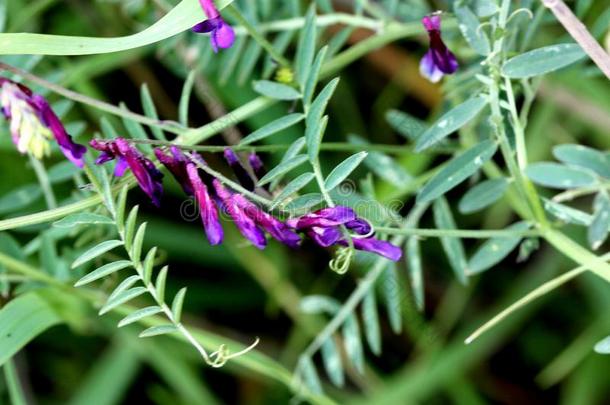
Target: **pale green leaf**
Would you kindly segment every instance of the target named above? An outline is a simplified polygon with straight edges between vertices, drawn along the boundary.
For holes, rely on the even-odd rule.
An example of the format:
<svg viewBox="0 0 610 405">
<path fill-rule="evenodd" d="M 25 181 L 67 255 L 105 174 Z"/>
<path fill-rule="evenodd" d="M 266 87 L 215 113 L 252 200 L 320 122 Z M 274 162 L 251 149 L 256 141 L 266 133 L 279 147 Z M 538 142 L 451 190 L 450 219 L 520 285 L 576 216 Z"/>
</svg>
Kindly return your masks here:
<svg viewBox="0 0 610 405">
<path fill-rule="evenodd" d="M 280 118 L 258 129 L 254 132 L 245 137 L 240 143 L 240 145 L 247 145 L 266 138 L 279 132 L 296 124 L 301 121 L 305 118 L 304 114 L 298 113 L 293 113 Z"/>
<path fill-rule="evenodd" d="M 490 140 L 481 142 L 470 149 L 455 157 L 426 184 L 417 196 L 417 201 L 420 203 L 430 202 L 441 196 L 461 183 L 479 170 L 486 162 L 492 158 L 497 149 L 496 143 Z"/>
<path fill-rule="evenodd" d="M 369 154 L 366 152 L 360 152 L 351 156 L 334 168 L 325 181 L 325 187 L 327 191 L 331 191 L 345 180 L 360 164 L 367 156 Z"/>
<path fill-rule="evenodd" d="M 569 43 L 553 45 L 533 50 L 514 57 L 505 62 L 502 68 L 502 75 L 516 79 L 522 79 L 541 75 L 555 71 L 572 64 L 584 58 L 586 54 L 578 44 Z"/>
<path fill-rule="evenodd" d="M 285 84 L 270 81 L 266 80 L 262 80 L 254 83 L 254 90 L 258 93 L 267 97 L 279 100 L 295 100 L 301 98 L 301 94 L 297 90 L 292 87 Z"/>
<path fill-rule="evenodd" d="M 102 266 L 95 270 L 89 273 L 83 277 L 75 283 L 75 287 L 79 287 L 87 284 L 126 268 L 131 266 L 132 262 L 125 260 L 119 260 L 121 261 L 112 262 Z"/>
<path fill-rule="evenodd" d="M 118 323 L 118 327 L 123 327 L 139 321 L 145 318 L 161 313 L 163 310 L 158 306 L 150 306 L 138 310 L 129 315 L 125 317 Z"/>
<path fill-rule="evenodd" d="M 71 267 L 75 268 L 98 257 L 107 252 L 119 246 L 123 246 L 123 242 L 119 240 L 108 240 L 101 243 L 91 248 L 84 253 L 76 259 L 73 263 Z"/>
<path fill-rule="evenodd" d="M 472 188 L 460 199 L 458 207 L 459 211 L 463 214 L 469 214 L 480 210 L 487 207 L 502 198 L 508 187 L 509 183 L 507 179 L 503 178 L 497 178 L 484 181 Z"/>
<path fill-rule="evenodd" d="M 438 143 L 452 133 L 458 130 L 476 117 L 484 108 L 487 104 L 487 100 L 482 96 L 478 96 L 468 100 L 454 108 L 445 114 L 422 134 L 417 140 L 415 148 L 416 152 L 420 152 Z"/>
</svg>

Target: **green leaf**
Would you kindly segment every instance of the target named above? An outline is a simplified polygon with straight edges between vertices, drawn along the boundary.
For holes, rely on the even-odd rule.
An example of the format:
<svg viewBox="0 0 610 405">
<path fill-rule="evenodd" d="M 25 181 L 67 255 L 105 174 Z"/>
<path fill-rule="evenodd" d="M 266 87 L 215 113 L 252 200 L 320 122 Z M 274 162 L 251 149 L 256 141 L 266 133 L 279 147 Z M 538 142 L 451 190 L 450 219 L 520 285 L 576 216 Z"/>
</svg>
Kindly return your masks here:
<svg viewBox="0 0 610 405">
<path fill-rule="evenodd" d="M 472 188 L 460 199 L 458 207 L 460 213 L 465 214 L 473 213 L 489 206 L 497 201 L 503 196 L 507 189 L 509 184 L 508 180 L 504 178 L 497 178 L 484 181 Z"/>
<path fill-rule="evenodd" d="M 400 134 L 410 141 L 414 141 L 420 137 L 428 128 L 424 122 L 404 112 L 396 110 L 391 110 L 386 113 L 385 118 L 389 125 Z"/>
<path fill-rule="evenodd" d="M 118 323 L 118 328 L 123 327 L 134 323 L 139 321 L 143 319 L 157 314 L 163 311 L 159 306 L 150 306 L 138 310 L 135 312 L 125 317 Z"/>
<path fill-rule="evenodd" d="M 151 280 L 152 276 L 153 269 L 157 251 L 157 247 L 153 247 L 147 254 L 144 260 L 143 265 L 143 280 L 145 284 L 149 284 Z"/>
<path fill-rule="evenodd" d="M 42 197 L 42 190 L 38 184 L 27 184 L 29 185 L 22 186 L 7 193 L 0 197 L 0 214 L 4 214 L 16 211 L 25 208 L 38 200 Z"/>
<path fill-rule="evenodd" d="M 491 159 L 497 150 L 497 146 L 495 142 L 489 140 L 482 142 L 470 149 L 455 157 L 426 184 L 417 196 L 417 202 L 422 203 L 429 202 L 441 196 L 461 183 L 479 170 L 487 161 Z"/>
<path fill-rule="evenodd" d="M 283 210 L 291 213 L 295 215 L 302 211 L 306 211 L 319 204 L 324 201 L 324 197 L 319 193 L 309 193 L 294 199 L 283 207 Z"/>
<path fill-rule="evenodd" d="M 457 279 L 465 286 L 468 282 L 467 276 L 468 270 L 468 265 L 463 245 L 460 238 L 442 236 L 440 239 L 444 250 L 449 260 L 449 262 Z M 456 225 L 448 203 L 444 197 L 440 197 L 435 200 L 433 205 L 433 209 L 435 224 L 438 229 L 445 229 L 452 230 L 456 229 Z"/>
<path fill-rule="evenodd" d="M 119 240 L 107 240 L 109 241 L 104 241 L 88 250 L 76 259 L 73 263 L 71 267 L 75 268 L 115 248 L 123 245 L 123 242 Z"/>
<path fill-rule="evenodd" d="M 544 206 L 545 210 L 558 219 L 566 223 L 574 224 L 584 226 L 589 226 L 592 221 L 592 216 L 584 212 L 562 204 L 551 201 L 553 200 L 544 199 Z"/>
<path fill-rule="evenodd" d="M 365 372 L 364 353 L 360 333 L 360 329 L 357 317 L 352 312 L 346 319 L 342 328 L 343 342 L 347 356 L 358 372 L 363 376 Z"/>
<path fill-rule="evenodd" d="M 149 328 L 140 333 L 139 336 L 141 338 L 153 337 L 173 333 L 178 330 L 175 325 L 168 324 L 164 325 L 154 326 Z"/>
<path fill-rule="evenodd" d="M 146 221 L 139 226 L 139 227 L 133 240 L 131 251 L 131 258 L 134 263 L 139 263 L 140 261 L 143 242 L 145 236 L 147 225 Z"/>
<path fill-rule="evenodd" d="M 48 171 L 48 179 L 52 184 L 56 184 L 64 182 L 73 178 L 80 170 L 71 162 L 66 160 L 52 166 Z"/>
<path fill-rule="evenodd" d="M 340 355 L 333 337 L 331 336 L 322 344 L 321 351 L 322 360 L 326 371 L 332 383 L 341 388 L 345 382 L 344 373 Z"/>
<path fill-rule="evenodd" d="M 187 287 L 184 287 L 178 291 L 173 300 L 171 309 L 174 318 L 174 322 L 179 323 L 181 319 L 182 311 L 185 295 L 187 291 Z"/>
<path fill-rule="evenodd" d="M 116 221 L 117 228 L 120 233 L 124 232 L 125 228 L 125 222 L 124 224 L 127 195 L 129 190 L 129 188 L 126 184 L 121 190 L 117 197 L 116 206 Z"/>
<path fill-rule="evenodd" d="M 362 316 L 363 326 L 368 345 L 373 353 L 378 356 L 381 354 L 381 339 L 375 292 L 373 288 L 371 288 L 364 297 L 362 307 Z"/>
<path fill-rule="evenodd" d="M 240 145 L 247 145 L 266 138 L 279 132 L 296 124 L 304 119 L 306 115 L 299 113 L 293 113 L 278 119 L 260 128 L 254 132 L 245 137 L 240 143 Z"/>
<path fill-rule="evenodd" d="M 138 204 L 131 209 L 129 214 L 125 223 L 125 236 L 124 238 L 126 250 L 129 251 L 131 250 L 136 223 L 139 208 Z"/>
<path fill-rule="evenodd" d="M 610 336 L 607 336 L 607 337 L 596 343 L 594 347 L 595 352 L 599 353 L 600 354 L 610 354 Z"/>
<path fill-rule="evenodd" d="M 530 51 L 512 58 L 505 62 L 502 68 L 502 74 L 510 78 L 517 79 L 521 79 L 541 75 L 558 70 L 574 63 L 585 57 L 587 55 L 578 44 L 569 43 L 546 46 L 545 47 Z"/>
<path fill-rule="evenodd" d="M 588 241 L 593 250 L 597 250 L 607 239 L 610 228 L 610 200 L 608 196 L 605 192 L 600 192 L 596 197 L 594 203 L 594 210 L 592 222 L 588 229 Z"/>
<path fill-rule="evenodd" d="M 388 155 L 378 152 L 369 152 L 368 155 L 364 160 L 364 164 L 376 175 L 382 179 L 395 186 L 403 189 L 407 184 L 411 182 L 413 178 L 404 168 Z M 366 145 L 370 145 L 367 141 L 360 137 L 355 135 L 350 135 L 348 139 L 351 143 L 363 146 L 363 149 L 366 149 Z"/>
<path fill-rule="evenodd" d="M 326 115 L 313 127 L 307 127 L 305 136 L 307 141 L 307 150 L 310 162 L 314 162 L 318 157 L 321 143 L 327 127 L 328 121 L 328 115 Z"/>
<path fill-rule="evenodd" d="M 306 110 L 309 108 L 317 83 L 318 83 L 320 71 L 328 50 L 328 46 L 324 46 L 318 53 L 313 63 L 313 65 L 310 71 L 303 90 L 303 103 Z"/>
<path fill-rule="evenodd" d="M 75 213 L 77 214 L 72 214 L 60 220 L 53 223 L 53 226 L 64 228 L 72 228 L 79 225 L 86 224 L 114 224 L 115 222 L 110 218 L 106 216 L 98 214 L 90 213 Z"/>
<path fill-rule="evenodd" d="M 283 203 L 287 199 L 295 193 L 299 191 L 313 180 L 315 176 L 314 173 L 308 172 L 299 176 L 288 184 L 284 188 L 280 194 L 276 197 L 275 197 L 273 205 L 269 208 L 272 210 Z"/>
<path fill-rule="evenodd" d="M 567 165 L 588 169 L 603 177 L 610 179 L 610 156 L 592 148 L 581 145 L 565 144 L 563 145 L 559 145 L 553 148 L 553 154 L 558 160 Z"/>
<path fill-rule="evenodd" d="M 301 94 L 297 90 L 290 86 L 276 82 L 264 80 L 254 82 L 254 90 L 258 93 L 273 99 L 282 100 L 296 100 L 301 98 Z"/>
<path fill-rule="evenodd" d="M 316 158 L 319 151 L 322 136 L 326 127 L 326 122 L 324 122 L 323 116 L 329 102 L 339 82 L 339 78 L 335 78 L 326 85 L 314 100 L 307 112 L 306 121 L 306 128 L 305 137 L 309 155 L 312 161 Z"/>
<path fill-rule="evenodd" d="M 312 361 L 310 357 L 302 357 L 299 362 L 299 366 L 304 382 L 309 389 L 314 393 L 318 394 L 322 394 L 322 387 L 315 366 Z"/>
<path fill-rule="evenodd" d="M 490 51 L 490 46 L 488 38 L 484 35 L 484 30 L 479 30 L 480 22 L 474 13 L 466 6 L 457 5 L 455 2 L 454 11 L 459 22 L 459 28 L 463 36 L 472 48 L 479 54 L 486 57 Z"/>
<path fill-rule="evenodd" d="M 277 166 L 271 170 L 262 178 L 258 181 L 258 186 L 262 186 L 270 182 L 277 177 L 285 174 L 289 172 L 307 161 L 307 155 L 296 155 L 292 160 L 281 163 Z"/>
<path fill-rule="evenodd" d="M 420 152 L 431 147 L 445 138 L 452 133 L 458 130 L 476 117 L 484 108 L 487 104 L 487 100 L 482 96 L 478 96 L 468 100 L 454 108 L 445 114 L 422 134 L 417 140 L 415 148 L 415 152 Z"/>
<path fill-rule="evenodd" d="M 407 265 L 413 298 L 416 306 L 419 311 L 423 311 L 425 306 L 424 289 L 424 282 L 419 237 L 411 237 L 407 239 L 406 250 L 406 255 Z"/>
<path fill-rule="evenodd" d="M 316 43 L 316 33 L 317 29 L 316 24 L 316 19 L 315 4 L 312 3 L 305 18 L 305 23 L 300 35 L 295 60 L 297 79 L 303 89 L 309 76 L 314 58 Z"/>
<path fill-rule="evenodd" d="M 291 160 L 298 155 L 299 155 L 305 146 L 306 141 L 304 136 L 297 139 L 291 144 L 282 158 L 280 163 L 283 163 Z M 271 183 L 270 188 L 271 190 L 275 190 L 280 182 L 283 178 L 283 175 L 278 177 Z"/>
<path fill-rule="evenodd" d="M 334 168 L 325 181 L 325 187 L 327 191 L 331 191 L 345 180 L 360 164 L 367 156 L 369 154 L 366 152 L 360 152 L 351 156 Z"/>
<path fill-rule="evenodd" d="M 244 85 L 248 79 L 252 76 L 253 71 L 262 53 L 263 49 L 256 41 L 251 41 L 248 45 L 245 52 L 243 54 L 240 59 L 240 65 L 238 69 L 238 75 L 237 84 L 240 86 Z"/>
<path fill-rule="evenodd" d="M 76 282 L 74 286 L 79 287 L 90 283 L 104 277 L 131 266 L 132 262 L 125 260 L 121 260 L 119 261 L 113 262 L 102 266 L 95 270 L 89 273 Z"/>
<path fill-rule="evenodd" d="M 155 105 L 147 85 L 145 82 L 141 87 L 141 91 L 140 94 L 143 110 L 146 116 L 158 120 L 159 118 Z M 150 129 L 156 139 L 163 141 L 168 141 L 164 133 L 160 128 L 155 126 L 151 126 Z"/>
<path fill-rule="evenodd" d="M 111 296 L 104 306 L 99 310 L 99 315 L 102 315 L 123 304 L 143 294 L 147 291 L 145 287 L 135 287 L 120 293 L 113 297 Z"/>
<path fill-rule="evenodd" d="M 157 301 L 162 302 L 164 301 L 165 294 L 165 290 L 168 268 L 168 266 L 164 266 L 160 271 L 157 277 L 155 285 L 156 295 L 157 293 Z"/>
<path fill-rule="evenodd" d="M 481 246 L 469 261 L 468 266 L 469 275 L 477 274 L 487 270 L 499 263 L 505 258 L 518 246 L 522 239 L 521 235 L 514 237 L 501 237 L 489 239 Z M 506 228 L 506 230 L 521 231 L 525 231 L 529 229 L 529 224 L 525 222 L 518 222 Z"/>
<path fill-rule="evenodd" d="M 531 164 L 526 168 L 525 173 L 533 182 L 542 186 L 559 189 L 566 189 L 590 186 L 597 182 L 596 177 L 586 170 L 551 162 L 541 162 Z"/>
<path fill-rule="evenodd" d="M 35 292 L 29 292 L 13 299 L 0 309 L 0 366 L 4 365 L 8 359 L 9 359 L 36 337 L 49 328 L 62 322 L 58 315 L 47 302 Z"/>
<path fill-rule="evenodd" d="M 113 291 L 108 298 L 107 301 L 111 301 L 112 300 L 116 297 L 120 295 L 141 280 L 139 276 L 139 275 L 136 274 L 128 277 L 121 282 Z"/>
<path fill-rule="evenodd" d="M 303 312 L 309 314 L 316 314 L 327 313 L 331 315 L 335 315 L 341 308 L 340 303 L 336 300 L 334 298 L 322 295 L 310 295 L 302 298 L 299 304 L 299 309 Z"/>
<path fill-rule="evenodd" d="M 121 37 L 86 37 L 39 34 L 20 33 L 0 34 L 0 41 L 3 45 L 0 49 L 0 54 L 11 55 L 85 55 L 117 52 L 136 48 L 156 43 L 190 29 L 196 24 L 204 20 L 205 16 L 198 2 L 190 0 L 183 0 L 157 22 L 143 31 L 132 35 Z M 216 6 L 221 10 L 234 0 L 221 0 L 216 2 Z"/>
<path fill-rule="evenodd" d="M 399 334 L 402 330 L 402 307 L 403 293 L 397 273 L 398 271 L 397 267 L 395 263 L 390 263 L 383 273 L 381 282 L 382 284 L 383 297 L 385 302 L 391 327 L 395 334 Z"/>
<path fill-rule="evenodd" d="M 195 70 L 191 70 L 188 75 L 186 80 L 184 83 L 179 103 L 179 121 L 183 126 L 188 127 L 189 123 L 189 111 L 191 96 L 193 90 L 195 78 L 197 73 Z"/>
</svg>

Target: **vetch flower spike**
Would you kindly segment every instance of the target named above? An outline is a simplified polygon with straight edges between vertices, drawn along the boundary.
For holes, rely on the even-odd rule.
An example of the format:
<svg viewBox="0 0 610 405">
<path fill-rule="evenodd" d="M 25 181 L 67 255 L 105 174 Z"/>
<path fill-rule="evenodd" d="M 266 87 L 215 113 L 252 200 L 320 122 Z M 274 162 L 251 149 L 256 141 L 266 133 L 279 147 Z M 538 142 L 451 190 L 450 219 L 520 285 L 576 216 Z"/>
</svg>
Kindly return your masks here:
<svg viewBox="0 0 610 405">
<path fill-rule="evenodd" d="M 431 15 L 423 17 L 422 22 L 429 35 L 430 43 L 430 49 L 422 58 L 420 64 L 420 73 L 429 80 L 434 83 L 438 82 L 446 74 L 451 74 L 458 70 L 459 66 L 455 56 L 446 46 L 443 41 L 441 35 L 441 18 L 440 14 L 436 13 Z"/>
<path fill-rule="evenodd" d="M 206 183 L 208 179 L 202 180 L 202 173 L 194 162 L 187 157 L 179 148 L 172 146 L 170 149 L 171 155 L 167 155 L 163 150 L 157 148 L 153 151 L 162 164 L 167 167 L 174 177 L 180 184 L 187 195 L 194 196 L 198 204 L 201 218 L 208 241 L 212 245 L 217 245 L 221 244 L 224 238 L 224 233 L 219 219 L 217 207 L 209 191 L 209 187 Z M 199 160 L 202 165 L 206 162 L 195 152 L 190 155 Z"/>
<path fill-rule="evenodd" d="M 113 140 L 91 140 L 90 145 L 95 149 L 102 152 L 96 161 L 96 164 L 102 164 L 115 159 L 117 160 L 114 175 L 118 177 L 122 176 L 127 168 L 131 169 L 140 187 L 151 199 L 154 205 L 160 206 L 160 199 L 163 191 L 162 184 L 163 174 L 157 169 L 153 163 L 143 155 L 124 138 L 118 138 Z"/>
<path fill-rule="evenodd" d="M 192 29 L 194 32 L 201 33 L 210 33 L 210 42 L 214 51 L 217 52 L 219 48 L 224 49 L 230 48 L 233 44 L 235 40 L 235 33 L 232 27 L 224 21 L 212 0 L 199 0 L 200 4 L 208 18 L 208 19 L 195 25 Z"/>
<path fill-rule="evenodd" d="M 394 261 L 398 261 L 402 256 L 402 250 L 389 242 L 377 239 L 371 236 L 373 230 L 370 224 L 365 220 L 358 217 L 354 210 L 348 207 L 340 206 L 335 207 L 325 208 L 290 220 L 286 223 L 296 230 L 304 232 L 318 244 L 323 247 L 328 247 L 334 245 L 349 247 L 350 242 L 344 238 L 343 232 L 341 231 L 340 226 L 344 226 L 355 234 L 352 238 L 351 242 L 355 249 L 371 252 L 387 258 Z M 345 251 L 338 256 L 342 258 L 350 257 Z"/>
<path fill-rule="evenodd" d="M 84 164 L 83 156 L 86 152 L 86 146 L 75 143 L 65 129 L 63 125 L 46 100 L 41 96 L 32 92 L 29 88 L 4 77 L 0 77 L 0 105 L 2 113 L 6 119 L 10 121 L 10 128 L 12 139 L 19 152 L 24 153 L 30 152 L 37 160 L 50 153 L 50 140 L 55 139 L 63 154 L 77 166 L 82 168 Z"/>
</svg>

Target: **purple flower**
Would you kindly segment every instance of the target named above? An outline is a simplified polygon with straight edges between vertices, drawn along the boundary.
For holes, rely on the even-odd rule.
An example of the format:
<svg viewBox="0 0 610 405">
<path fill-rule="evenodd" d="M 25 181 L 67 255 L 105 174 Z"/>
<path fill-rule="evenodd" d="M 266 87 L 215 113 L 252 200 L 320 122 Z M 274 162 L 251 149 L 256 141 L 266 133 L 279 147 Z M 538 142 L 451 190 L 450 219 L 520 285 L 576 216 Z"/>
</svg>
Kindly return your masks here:
<svg viewBox="0 0 610 405">
<path fill-rule="evenodd" d="M 217 52 L 219 48 L 225 49 L 231 47 L 235 40 L 235 33 L 232 27 L 223 20 L 218 10 L 212 0 L 199 0 L 202 7 L 208 19 L 197 24 L 191 29 L 195 32 L 200 33 L 210 33 L 210 42 L 214 51 Z"/>
<path fill-rule="evenodd" d="M 263 163 L 259 156 L 254 152 L 253 152 L 248 156 L 249 163 L 252 168 L 257 179 L 259 180 L 266 175 L 266 171 Z"/>
<path fill-rule="evenodd" d="M 289 226 L 297 230 L 304 232 L 319 245 L 323 247 L 328 247 L 337 244 L 343 246 L 349 246 L 349 242 L 345 238 L 340 228 L 341 224 L 349 230 L 354 232 L 361 237 L 353 237 L 352 242 L 355 249 L 371 252 L 382 256 L 394 261 L 398 261 L 402 257 L 402 252 L 400 248 L 386 241 L 376 239 L 368 235 L 371 233 L 372 229 L 368 222 L 358 217 L 354 210 L 348 207 L 340 206 L 335 207 L 326 208 L 307 214 L 299 218 L 292 219 L 287 222 Z"/>
<path fill-rule="evenodd" d="M 286 224 L 277 219 L 268 213 L 264 211 L 241 195 L 235 193 L 234 197 L 235 203 L 261 228 L 270 234 L 273 238 L 290 247 L 294 248 L 298 247 L 302 239 Z"/>
<path fill-rule="evenodd" d="M 115 159 L 117 162 L 114 173 L 118 177 L 122 176 L 127 168 L 131 169 L 140 187 L 151 199 L 154 205 L 160 206 L 160 200 L 162 193 L 162 181 L 163 175 L 150 160 L 145 157 L 124 138 L 119 138 L 112 140 L 91 140 L 90 145 L 95 149 L 102 152 L 96 161 L 96 164 L 102 164 Z"/>
<path fill-rule="evenodd" d="M 12 139 L 19 152 L 24 153 L 28 152 L 38 159 L 50 153 L 49 141 L 54 138 L 64 155 L 77 166 L 82 168 L 84 164 L 83 156 L 86 152 L 86 146 L 75 143 L 65 129 L 63 125 L 46 100 L 41 96 L 32 92 L 29 88 L 0 76 L 0 104 L 2 113 L 6 119 L 11 121 L 10 128 Z"/>
<path fill-rule="evenodd" d="M 211 198 L 207 187 L 201 179 L 198 167 L 192 162 L 186 163 L 186 169 L 191 186 L 194 191 L 195 197 L 199 205 L 201 218 L 203 223 L 207 238 L 211 245 L 217 245 L 222 243 L 224 235 L 222 227 L 218 217 L 218 213 L 217 208 L 212 198 Z"/>
<path fill-rule="evenodd" d="M 432 15 L 423 17 L 422 23 L 427 31 L 430 39 L 430 49 L 421 60 L 420 65 L 420 71 L 422 75 L 432 82 L 436 83 L 446 74 L 453 74 L 458 68 L 458 63 L 453 53 L 447 48 L 442 39 L 441 34 L 441 18 L 439 14 Z"/>
<path fill-rule="evenodd" d="M 224 207 L 235 223 L 237 227 L 244 237 L 250 241 L 254 246 L 260 249 L 264 249 L 266 246 L 266 239 L 263 232 L 254 221 L 242 208 L 240 203 L 236 197 L 239 194 L 235 194 L 226 189 L 217 179 L 213 179 L 213 185 L 215 190 Z"/>
<path fill-rule="evenodd" d="M 186 194 L 192 196 L 194 195 L 194 190 L 187 172 L 187 164 L 189 160 L 179 148 L 173 146 L 170 148 L 171 156 L 164 153 L 164 151 L 159 148 L 155 148 L 154 152 L 159 161 L 168 169 L 181 186 Z"/>
<path fill-rule="evenodd" d="M 252 178 L 241 163 L 238 157 L 232 149 L 226 148 L 224 151 L 224 155 L 225 159 L 229 165 L 231 167 L 239 182 L 243 187 L 252 192 L 255 188 L 254 182 Z"/>
</svg>

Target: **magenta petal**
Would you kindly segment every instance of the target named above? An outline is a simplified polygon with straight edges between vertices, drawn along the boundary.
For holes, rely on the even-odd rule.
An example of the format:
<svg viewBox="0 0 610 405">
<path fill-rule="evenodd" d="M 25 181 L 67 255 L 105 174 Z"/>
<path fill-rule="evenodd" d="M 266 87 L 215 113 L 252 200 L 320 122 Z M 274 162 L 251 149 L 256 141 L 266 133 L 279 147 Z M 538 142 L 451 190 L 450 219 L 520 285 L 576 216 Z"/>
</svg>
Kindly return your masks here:
<svg viewBox="0 0 610 405">
<path fill-rule="evenodd" d="M 188 161 L 186 157 L 181 150 L 173 146 L 172 145 L 171 150 L 172 155 L 167 155 L 159 148 L 155 148 L 154 153 L 161 163 L 166 167 L 181 186 L 187 195 L 192 195 L 194 194 L 192 186 L 186 170 L 186 165 Z"/>
<path fill-rule="evenodd" d="M 57 116 L 43 97 L 37 94 L 33 94 L 29 102 L 36 110 L 42 123 L 50 129 L 63 154 L 78 167 L 82 168 L 84 165 L 84 161 L 83 156 L 87 150 L 85 146 L 75 143 L 70 135 L 66 131 L 63 125 Z"/>
<path fill-rule="evenodd" d="M 140 187 L 151 199 L 154 205 L 160 206 L 160 200 L 162 193 L 162 179 L 163 175 L 155 166 L 151 161 L 146 158 L 126 140 L 122 138 L 117 138 L 114 142 L 118 153 L 117 154 L 124 158 L 135 177 Z"/>
<path fill-rule="evenodd" d="M 315 226 L 321 227 L 325 227 L 341 225 L 353 220 L 357 219 L 355 211 L 349 207 L 337 206 L 338 207 L 325 208 L 309 214 L 304 215 L 295 222 L 290 220 L 290 222 L 296 229 L 301 230 Z"/>
<path fill-rule="evenodd" d="M 254 152 L 253 152 L 248 156 L 249 163 L 252 168 L 257 179 L 260 179 L 266 175 L 266 171 L 263 163 L 259 156 Z"/>
<path fill-rule="evenodd" d="M 235 33 L 232 27 L 223 21 L 219 28 L 215 32 L 211 33 L 218 48 L 225 49 L 230 48 L 233 44 L 235 40 Z"/>
<path fill-rule="evenodd" d="M 436 14 L 426 16 L 421 19 L 422 23 L 427 31 L 433 31 L 435 30 L 440 31 L 441 27 L 441 19 L 440 15 Z"/>
<path fill-rule="evenodd" d="M 369 234 L 372 230 L 372 228 L 370 224 L 366 221 L 362 219 L 356 219 L 345 223 L 346 228 L 358 234 L 359 235 L 365 235 Z"/>
<path fill-rule="evenodd" d="M 209 194 L 207 187 L 200 178 L 196 165 L 192 163 L 188 163 L 186 166 L 186 170 L 194 191 L 194 194 L 200 209 L 200 213 L 208 241 L 212 245 L 217 245 L 223 242 L 224 233 L 221 224 L 219 220 L 217 208 Z"/>
<path fill-rule="evenodd" d="M 239 201 L 237 201 L 234 194 L 230 192 L 216 179 L 214 178 L 213 183 L 216 193 L 222 202 L 225 209 L 229 214 L 240 232 L 247 239 L 256 247 L 260 249 L 264 249 L 267 243 L 263 232 L 256 224 L 240 207 Z"/>
<path fill-rule="evenodd" d="M 124 173 L 128 167 L 128 163 L 127 162 L 123 157 L 118 157 L 114 172 L 114 176 L 119 177 L 123 177 Z"/>
</svg>

